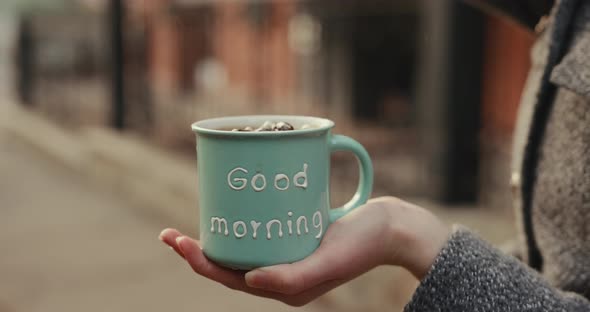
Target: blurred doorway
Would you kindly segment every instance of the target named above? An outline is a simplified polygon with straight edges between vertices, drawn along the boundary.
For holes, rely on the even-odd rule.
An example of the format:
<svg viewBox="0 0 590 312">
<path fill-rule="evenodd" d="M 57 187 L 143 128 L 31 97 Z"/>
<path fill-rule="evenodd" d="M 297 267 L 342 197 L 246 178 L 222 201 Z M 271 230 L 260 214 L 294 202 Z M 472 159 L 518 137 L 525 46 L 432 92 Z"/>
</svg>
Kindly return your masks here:
<svg viewBox="0 0 590 312">
<path fill-rule="evenodd" d="M 395 126 L 409 122 L 412 115 L 412 95 L 414 87 L 414 75 L 416 64 L 416 50 L 417 22 L 418 18 L 416 10 L 393 10 L 389 15 L 382 12 L 374 12 L 374 14 L 358 15 L 353 18 L 353 25 L 350 41 L 352 55 L 353 99 L 353 113 L 357 117 Z"/>
</svg>

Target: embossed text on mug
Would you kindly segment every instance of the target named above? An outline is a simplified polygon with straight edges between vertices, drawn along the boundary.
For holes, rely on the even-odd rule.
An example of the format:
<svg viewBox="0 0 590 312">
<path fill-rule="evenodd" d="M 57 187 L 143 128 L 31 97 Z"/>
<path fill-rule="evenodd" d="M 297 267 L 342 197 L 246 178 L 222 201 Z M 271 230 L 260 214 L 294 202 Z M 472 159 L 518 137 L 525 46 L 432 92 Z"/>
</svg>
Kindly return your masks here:
<svg viewBox="0 0 590 312">
<path fill-rule="evenodd" d="M 314 237 L 320 239 L 323 229 L 323 221 L 321 212 L 317 210 L 310 216 L 301 215 L 295 217 L 293 212 L 289 211 L 285 220 L 273 219 L 266 222 L 262 228 L 266 230 L 266 239 L 273 239 L 273 231 L 276 237 L 281 238 L 285 235 L 289 236 L 294 235 L 300 236 L 310 234 L 309 219 L 316 232 Z M 258 237 L 259 228 L 264 223 L 257 220 L 251 220 L 247 222 L 244 220 L 237 220 L 230 225 L 225 217 L 215 216 L 210 218 L 210 232 L 223 235 L 228 236 L 232 233 L 234 237 L 239 239 L 248 235 L 255 239 Z M 267 178 L 264 174 L 258 173 L 250 177 L 250 171 L 242 167 L 236 167 L 227 174 L 227 183 L 230 188 L 235 191 L 241 191 L 245 189 L 249 186 L 256 192 L 260 192 L 264 190 L 268 187 Z M 291 188 L 298 188 L 304 190 L 308 188 L 308 179 L 307 172 L 309 167 L 307 163 L 303 163 L 302 170 L 295 173 L 290 176 L 285 173 L 276 173 L 273 178 L 271 183 L 273 188 L 279 191 L 286 191 Z"/>
<path fill-rule="evenodd" d="M 227 174 L 227 182 L 230 188 L 237 191 L 245 189 L 250 184 L 253 189 L 258 192 L 265 190 L 267 187 L 267 179 L 265 175 L 261 173 L 258 173 L 248 180 L 247 175 L 249 174 L 249 170 L 241 167 L 236 167 Z M 288 190 L 292 183 L 294 187 L 306 189 L 308 185 L 307 178 L 308 163 L 303 163 L 303 170 L 293 175 L 291 179 L 284 173 L 277 173 L 274 177 L 273 185 L 276 190 L 283 191 Z"/>
</svg>

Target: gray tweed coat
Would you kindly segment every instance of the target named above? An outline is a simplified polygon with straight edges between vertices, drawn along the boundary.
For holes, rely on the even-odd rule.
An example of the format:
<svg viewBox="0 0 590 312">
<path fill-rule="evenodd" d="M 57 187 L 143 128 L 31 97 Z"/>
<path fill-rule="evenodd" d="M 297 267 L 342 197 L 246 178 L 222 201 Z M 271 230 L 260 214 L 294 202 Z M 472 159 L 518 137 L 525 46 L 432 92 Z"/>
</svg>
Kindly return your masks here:
<svg viewBox="0 0 590 312">
<path fill-rule="evenodd" d="M 561 0 L 556 3 L 550 14 L 548 26 L 542 30 L 532 51 L 532 68 L 522 97 L 514 142 L 512 184 L 521 235 L 520 252 L 513 256 L 504 254 L 480 239 L 468 229 L 457 226 L 429 272 L 422 282 L 404 311 L 590 311 L 590 214 L 590 0 Z M 507 5 L 507 13 L 513 17 L 526 16 L 522 24 L 531 25 L 531 14 L 519 13 L 518 9 L 526 6 L 527 1 L 511 0 L 486 1 L 490 4 Z M 542 1 L 528 1 L 538 6 Z"/>
</svg>

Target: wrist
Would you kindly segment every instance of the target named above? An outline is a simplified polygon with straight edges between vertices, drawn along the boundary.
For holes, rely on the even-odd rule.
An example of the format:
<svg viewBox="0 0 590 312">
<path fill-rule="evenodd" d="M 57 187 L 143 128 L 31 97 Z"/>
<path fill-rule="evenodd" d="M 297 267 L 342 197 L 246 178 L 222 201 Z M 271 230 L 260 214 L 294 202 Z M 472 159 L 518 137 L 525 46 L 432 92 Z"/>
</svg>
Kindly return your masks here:
<svg viewBox="0 0 590 312">
<path fill-rule="evenodd" d="M 422 208 L 400 200 L 392 198 L 386 206 L 389 211 L 388 233 L 386 234 L 388 238 L 386 260 L 388 264 L 402 266 L 412 273 L 416 278 L 420 280 L 427 274 L 439 253 L 446 243 L 450 235 L 450 231 L 449 227 L 442 223 L 438 218 L 428 211 Z"/>
</svg>

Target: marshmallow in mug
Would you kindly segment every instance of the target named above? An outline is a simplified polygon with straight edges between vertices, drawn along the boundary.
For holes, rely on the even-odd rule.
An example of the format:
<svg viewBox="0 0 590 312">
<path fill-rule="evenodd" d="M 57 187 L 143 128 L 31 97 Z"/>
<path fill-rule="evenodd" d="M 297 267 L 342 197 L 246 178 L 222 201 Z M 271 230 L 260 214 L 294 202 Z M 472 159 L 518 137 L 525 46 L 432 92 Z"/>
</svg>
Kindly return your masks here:
<svg viewBox="0 0 590 312">
<path fill-rule="evenodd" d="M 275 123 L 270 121 L 265 121 L 261 126 L 255 129 L 251 126 L 247 126 L 243 128 L 235 128 L 231 130 L 235 132 L 238 131 L 251 131 L 255 132 L 268 131 L 288 131 L 295 130 L 295 128 L 289 123 L 281 121 Z M 309 124 L 305 124 L 300 128 L 303 129 L 301 130 L 310 128 Z"/>
</svg>

